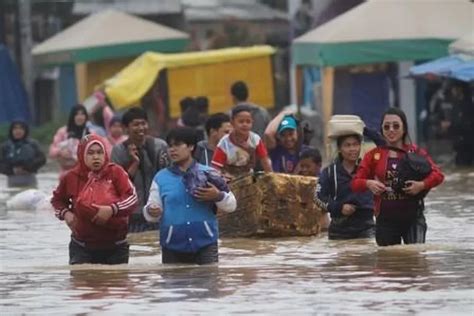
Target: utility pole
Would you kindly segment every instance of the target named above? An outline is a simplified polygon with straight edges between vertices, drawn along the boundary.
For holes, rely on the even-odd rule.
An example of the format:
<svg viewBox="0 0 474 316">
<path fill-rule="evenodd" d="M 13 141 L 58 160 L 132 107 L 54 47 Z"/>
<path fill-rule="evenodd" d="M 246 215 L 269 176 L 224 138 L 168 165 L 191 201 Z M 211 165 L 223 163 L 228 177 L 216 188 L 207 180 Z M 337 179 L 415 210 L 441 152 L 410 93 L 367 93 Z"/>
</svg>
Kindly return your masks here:
<svg viewBox="0 0 474 316">
<path fill-rule="evenodd" d="M 28 97 L 30 113 L 30 116 L 33 122 L 35 122 L 34 91 L 34 87 L 33 83 L 34 77 L 34 72 L 31 52 L 32 48 L 31 18 L 31 0 L 18 0 L 19 23 L 21 50 L 21 60 L 23 80 Z"/>
</svg>

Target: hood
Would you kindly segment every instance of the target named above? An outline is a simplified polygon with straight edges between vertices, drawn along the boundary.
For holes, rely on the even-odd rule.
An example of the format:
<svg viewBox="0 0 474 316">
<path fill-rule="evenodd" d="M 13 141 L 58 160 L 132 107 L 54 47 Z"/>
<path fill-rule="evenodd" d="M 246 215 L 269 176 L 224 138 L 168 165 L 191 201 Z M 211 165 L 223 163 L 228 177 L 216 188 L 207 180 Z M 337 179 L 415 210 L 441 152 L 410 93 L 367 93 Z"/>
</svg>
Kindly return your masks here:
<svg viewBox="0 0 474 316">
<path fill-rule="evenodd" d="M 78 163 L 75 168 L 78 173 L 83 174 L 87 174 L 91 171 L 85 164 L 85 155 L 87 151 L 90 146 L 96 143 L 100 145 L 104 151 L 105 156 L 105 160 L 102 169 L 107 165 L 108 165 L 110 161 L 107 152 L 105 143 L 105 139 L 98 135 L 94 134 L 90 134 L 83 137 L 79 143 L 77 151 Z"/>
<path fill-rule="evenodd" d="M 25 135 L 24 136 L 21 140 L 27 139 L 29 135 L 29 127 L 27 123 L 23 121 L 19 120 L 12 121 L 9 128 L 9 139 L 13 141 L 15 141 L 12 134 L 13 128 L 15 125 L 19 125 L 22 126 L 25 131 Z M 18 141 L 17 139 L 16 141 Z"/>
</svg>

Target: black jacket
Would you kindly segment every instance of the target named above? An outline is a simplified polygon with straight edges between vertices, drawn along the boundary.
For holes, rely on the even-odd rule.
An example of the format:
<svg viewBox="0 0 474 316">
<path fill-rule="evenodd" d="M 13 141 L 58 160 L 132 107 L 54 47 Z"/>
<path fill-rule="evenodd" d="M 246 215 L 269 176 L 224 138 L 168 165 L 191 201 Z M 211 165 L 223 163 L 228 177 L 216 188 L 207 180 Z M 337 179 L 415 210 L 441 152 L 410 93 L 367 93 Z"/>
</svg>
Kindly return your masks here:
<svg viewBox="0 0 474 316">
<path fill-rule="evenodd" d="M 28 125 L 21 121 L 15 121 L 11 123 L 9 133 L 9 139 L 0 145 L 0 173 L 7 175 L 13 175 L 13 167 L 21 167 L 30 173 L 36 173 L 46 162 L 46 158 L 37 141 L 32 139 L 28 138 L 29 130 Z M 25 133 L 22 139 L 14 139 L 13 134 L 13 128 L 15 125 L 19 125 L 24 129 Z"/>
<path fill-rule="evenodd" d="M 344 216 L 341 211 L 344 204 L 352 204 L 356 206 L 356 212 L 350 216 L 356 218 L 363 220 L 370 218 L 372 218 L 374 205 L 372 193 L 368 191 L 363 193 L 354 193 L 351 189 L 351 182 L 356 170 L 354 170 L 350 175 L 343 166 L 341 162 L 338 159 L 333 163 L 321 171 L 317 187 L 316 194 L 316 198 L 322 202 L 330 213 L 332 218 L 338 218 Z"/>
</svg>

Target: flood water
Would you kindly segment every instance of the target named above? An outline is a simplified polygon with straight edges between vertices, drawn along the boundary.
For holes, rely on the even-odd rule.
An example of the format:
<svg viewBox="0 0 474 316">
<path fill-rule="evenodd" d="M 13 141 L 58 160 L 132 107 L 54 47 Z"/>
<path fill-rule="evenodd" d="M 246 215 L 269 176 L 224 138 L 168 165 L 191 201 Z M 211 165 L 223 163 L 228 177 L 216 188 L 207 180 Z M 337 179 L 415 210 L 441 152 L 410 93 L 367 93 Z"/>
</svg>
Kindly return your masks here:
<svg viewBox="0 0 474 316">
<path fill-rule="evenodd" d="M 30 314 L 55 315 L 86 314 L 253 314 L 302 315 L 352 314 L 375 315 L 385 314 L 454 315 L 474 315 L 474 277 L 473 273 L 474 251 L 474 170 L 455 170 L 447 173 L 446 180 L 442 186 L 431 192 L 427 200 L 427 219 L 429 227 L 426 244 L 380 248 L 371 240 L 347 241 L 327 241 L 327 235 L 307 238 L 265 239 L 223 239 L 220 243 L 220 263 L 215 266 L 163 266 L 155 233 L 135 234 L 130 236 L 131 250 L 130 264 L 117 266 L 86 265 L 68 267 L 68 250 L 69 232 L 65 224 L 57 220 L 51 212 L 45 211 L 6 210 L 5 201 L 16 192 L 6 189 L 6 177 L 0 177 L 0 311 L 1 315 Z M 41 173 L 39 177 L 40 189 L 49 193 L 57 183 L 57 173 Z"/>
</svg>

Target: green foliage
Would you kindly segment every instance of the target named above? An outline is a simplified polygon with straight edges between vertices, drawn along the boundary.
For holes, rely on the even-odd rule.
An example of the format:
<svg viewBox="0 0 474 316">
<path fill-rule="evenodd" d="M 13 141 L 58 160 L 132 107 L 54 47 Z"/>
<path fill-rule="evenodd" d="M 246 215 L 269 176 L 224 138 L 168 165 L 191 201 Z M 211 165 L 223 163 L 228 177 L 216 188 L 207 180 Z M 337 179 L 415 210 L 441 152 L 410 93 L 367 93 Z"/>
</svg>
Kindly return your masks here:
<svg viewBox="0 0 474 316">
<path fill-rule="evenodd" d="M 63 121 L 52 121 L 37 127 L 32 128 L 30 133 L 30 137 L 37 140 L 39 142 L 44 145 L 48 145 L 51 143 L 56 132 L 60 127 L 64 125 Z"/>
<path fill-rule="evenodd" d="M 3 142 L 8 138 L 9 124 L 5 124 L 5 123 L 0 125 L 0 142 Z"/>
</svg>

